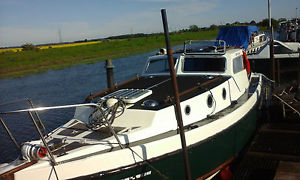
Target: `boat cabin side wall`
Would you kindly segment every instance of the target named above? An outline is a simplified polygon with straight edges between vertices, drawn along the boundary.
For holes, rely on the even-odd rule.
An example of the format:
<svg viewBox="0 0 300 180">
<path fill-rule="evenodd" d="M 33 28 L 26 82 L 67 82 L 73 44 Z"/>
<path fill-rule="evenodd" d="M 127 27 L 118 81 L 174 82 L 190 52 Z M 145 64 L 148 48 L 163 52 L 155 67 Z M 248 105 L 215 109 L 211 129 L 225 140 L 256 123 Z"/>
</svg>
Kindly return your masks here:
<svg viewBox="0 0 300 180">
<path fill-rule="evenodd" d="M 228 80 L 194 97 L 181 102 L 181 108 L 184 125 L 188 125 L 206 118 L 211 115 L 215 114 L 231 105 L 233 101 L 238 100 L 246 91 L 249 85 L 249 81 L 247 73 L 243 65 L 243 54 L 241 49 L 235 49 L 223 56 L 221 58 L 225 58 L 225 65 L 224 72 L 220 73 L 213 72 L 209 73 L 205 72 L 188 72 L 184 71 L 184 64 L 187 57 L 196 59 L 202 56 L 180 56 L 178 59 L 176 68 L 177 76 L 201 76 L 209 74 L 214 78 L 219 75 L 230 77 Z M 176 119 L 173 106 L 171 106 L 155 111 L 147 110 L 127 109 L 124 113 L 124 115 L 117 118 L 114 123 L 115 126 L 126 126 L 125 122 L 129 120 L 136 122 L 144 122 L 145 118 L 145 114 L 151 113 L 152 118 L 147 118 L 148 126 L 138 126 L 142 128 L 137 128 L 128 135 L 128 139 L 131 141 L 137 140 L 136 137 L 142 137 L 159 134 L 159 133 L 177 129 Z M 219 56 L 215 56 L 215 58 L 220 58 Z M 208 58 L 207 56 L 203 56 L 204 58 Z M 231 61 L 226 59 L 233 59 Z M 141 131 L 145 132 L 140 134 Z"/>
<path fill-rule="evenodd" d="M 198 56 L 192 55 L 183 57 L 180 57 L 179 61 L 178 66 L 176 66 L 177 75 L 187 75 L 194 76 L 201 75 L 222 76 L 226 76 L 231 77 L 229 81 L 229 94 L 231 101 L 235 101 L 243 94 L 244 94 L 249 85 L 249 80 L 245 66 L 243 62 L 243 53 L 241 49 L 234 49 L 230 50 L 227 50 L 226 54 L 222 56 L 217 55 L 213 56 L 201 55 L 196 55 Z M 213 72 L 189 71 L 185 71 L 185 64 L 186 58 L 193 59 L 199 59 L 199 61 L 203 59 L 207 59 L 212 60 L 218 59 L 220 61 L 225 61 L 224 65 L 224 69 L 223 71 Z"/>
</svg>

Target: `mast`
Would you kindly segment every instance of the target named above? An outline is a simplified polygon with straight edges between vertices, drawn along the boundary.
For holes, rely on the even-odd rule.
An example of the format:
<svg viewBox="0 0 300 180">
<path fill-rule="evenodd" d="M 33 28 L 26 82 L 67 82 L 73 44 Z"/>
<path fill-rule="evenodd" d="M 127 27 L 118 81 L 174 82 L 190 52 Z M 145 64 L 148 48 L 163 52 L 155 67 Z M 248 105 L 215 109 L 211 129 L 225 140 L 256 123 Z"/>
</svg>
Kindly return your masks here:
<svg viewBox="0 0 300 180">
<path fill-rule="evenodd" d="M 163 25 L 165 38 L 167 51 L 168 59 L 169 63 L 170 75 L 171 76 L 174 93 L 175 101 L 175 110 L 177 122 L 179 128 L 181 140 L 182 147 L 184 158 L 185 165 L 186 177 L 187 180 L 191 180 L 191 175 L 189 162 L 186 144 L 186 141 L 184 132 L 184 128 L 182 118 L 180 103 L 179 93 L 177 81 L 175 72 L 174 67 L 174 62 L 173 58 L 172 51 L 169 39 L 169 34 L 166 10 L 164 9 L 161 10 Z"/>
<path fill-rule="evenodd" d="M 269 48 L 270 46 L 270 51 L 271 71 L 272 80 L 274 80 L 274 82 L 276 77 L 275 74 L 275 68 L 274 51 L 274 44 L 273 29 L 271 19 L 271 0 L 268 0 L 268 11 L 269 25 L 270 41 Z"/>
</svg>

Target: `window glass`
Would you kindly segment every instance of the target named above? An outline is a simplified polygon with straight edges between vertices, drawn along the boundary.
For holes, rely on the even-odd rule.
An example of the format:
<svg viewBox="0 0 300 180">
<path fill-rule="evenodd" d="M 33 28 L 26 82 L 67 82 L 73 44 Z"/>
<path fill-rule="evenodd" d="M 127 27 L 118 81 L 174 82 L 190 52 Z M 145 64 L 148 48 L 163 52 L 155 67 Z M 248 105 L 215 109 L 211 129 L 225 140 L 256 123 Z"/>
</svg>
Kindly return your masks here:
<svg viewBox="0 0 300 180">
<path fill-rule="evenodd" d="M 225 58 L 185 58 L 184 65 L 184 71 L 192 71 L 209 72 L 224 72 L 225 70 Z"/>
<path fill-rule="evenodd" d="M 160 59 L 154 59 L 149 62 L 148 66 L 145 71 L 145 73 L 153 74 L 154 73 L 164 73 L 169 72 L 169 68 L 168 59 L 166 58 L 162 58 Z M 175 60 L 174 65 L 175 65 L 177 61 L 177 58 L 173 57 L 174 62 Z"/>
<path fill-rule="evenodd" d="M 233 59 L 233 72 L 236 73 L 237 73 L 243 70 L 244 69 L 243 60 L 242 56 L 240 56 Z"/>
</svg>

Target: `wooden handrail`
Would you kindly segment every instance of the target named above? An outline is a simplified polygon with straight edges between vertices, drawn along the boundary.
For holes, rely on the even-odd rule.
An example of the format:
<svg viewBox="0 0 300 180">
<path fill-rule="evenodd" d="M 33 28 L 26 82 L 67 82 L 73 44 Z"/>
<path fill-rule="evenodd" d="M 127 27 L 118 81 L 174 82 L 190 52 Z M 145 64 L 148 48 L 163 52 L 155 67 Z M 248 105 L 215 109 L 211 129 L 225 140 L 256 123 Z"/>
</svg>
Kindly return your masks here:
<svg viewBox="0 0 300 180">
<path fill-rule="evenodd" d="M 140 78 L 140 76 L 135 76 L 137 77 L 128 80 L 116 85 L 112 88 L 107 88 L 97 93 L 93 94 L 89 96 L 85 99 L 85 103 L 89 102 L 95 98 L 112 91 L 113 90 L 118 89 L 116 88 L 120 88 L 119 87 L 134 81 L 137 80 L 141 79 Z"/>
<path fill-rule="evenodd" d="M 223 77 L 221 76 L 219 76 L 215 78 L 207 81 L 201 84 L 191 88 L 179 93 L 179 96 L 182 96 L 198 89 L 201 87 L 202 87 L 216 81 L 222 79 Z M 164 103 L 171 102 L 174 100 L 174 96 L 170 97 L 164 99 Z"/>
</svg>

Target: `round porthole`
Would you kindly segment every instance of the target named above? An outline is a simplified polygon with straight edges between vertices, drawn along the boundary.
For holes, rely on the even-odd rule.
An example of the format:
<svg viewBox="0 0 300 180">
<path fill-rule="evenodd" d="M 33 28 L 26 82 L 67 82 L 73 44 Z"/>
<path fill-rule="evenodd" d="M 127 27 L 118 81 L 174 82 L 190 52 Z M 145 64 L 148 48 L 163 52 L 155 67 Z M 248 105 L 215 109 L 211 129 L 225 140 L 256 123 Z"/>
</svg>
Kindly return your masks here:
<svg viewBox="0 0 300 180">
<path fill-rule="evenodd" d="M 191 110 L 190 106 L 188 104 L 185 108 L 185 114 L 188 115 L 190 114 Z"/>
<path fill-rule="evenodd" d="M 207 100 L 207 105 L 210 109 L 212 107 L 213 103 L 213 99 L 211 94 L 209 94 Z"/>
<path fill-rule="evenodd" d="M 227 93 L 226 95 L 226 89 L 224 87 L 222 91 L 222 96 L 225 101 L 226 98 Z"/>
</svg>

